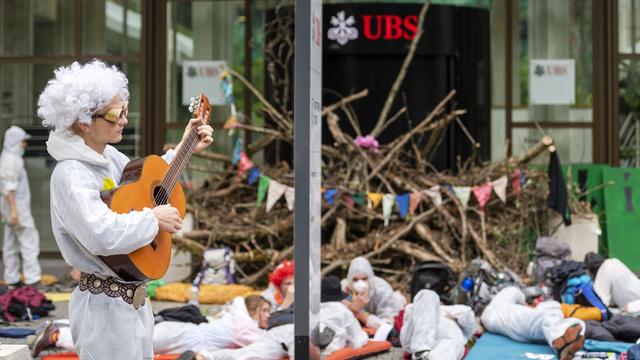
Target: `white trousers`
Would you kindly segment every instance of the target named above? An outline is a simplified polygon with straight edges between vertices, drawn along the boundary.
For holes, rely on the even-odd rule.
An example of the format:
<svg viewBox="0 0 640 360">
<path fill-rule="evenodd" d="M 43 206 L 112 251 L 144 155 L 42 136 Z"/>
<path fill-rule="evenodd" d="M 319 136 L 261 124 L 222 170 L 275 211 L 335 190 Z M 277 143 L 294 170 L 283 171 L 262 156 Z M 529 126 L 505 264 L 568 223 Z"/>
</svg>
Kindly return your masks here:
<svg viewBox="0 0 640 360">
<path fill-rule="evenodd" d="M 3 260 L 4 264 L 4 281 L 8 284 L 17 283 L 20 279 L 20 259 L 22 259 L 22 268 L 26 284 L 33 284 L 39 282 L 41 277 L 41 269 L 38 261 L 39 249 L 39 234 L 36 228 L 32 225 L 33 221 L 27 226 L 20 226 L 14 229 L 6 224 L 4 226 Z"/>
<path fill-rule="evenodd" d="M 416 296 L 410 309 L 405 309 L 400 341 L 405 351 L 411 353 L 429 350 L 432 359 L 445 360 L 458 360 L 463 358 L 466 340 L 461 329 L 456 322 L 449 318 L 441 315 L 440 306 L 440 300 L 438 295 L 434 292 L 430 290 L 421 290 Z"/>
<path fill-rule="evenodd" d="M 294 360 L 294 328 L 293 324 L 287 324 L 273 328 L 268 331 L 267 336 L 262 337 L 245 347 L 237 349 L 228 349 L 213 351 L 204 351 L 200 353 L 208 360 L 280 360 L 283 356 L 288 355 L 291 360 Z"/>
<path fill-rule="evenodd" d="M 496 295 L 485 309 L 481 317 L 482 323 L 486 329 L 492 332 L 506 336 L 513 340 L 521 342 L 546 342 L 551 346 L 554 339 L 563 335 L 567 328 L 575 324 L 581 324 L 583 335 L 585 330 L 585 325 L 582 320 L 574 318 L 564 319 L 559 303 L 555 301 L 548 301 L 540 303 L 535 309 L 525 305 L 525 295 L 521 290 L 515 287 L 508 287 L 503 289 Z"/>
</svg>

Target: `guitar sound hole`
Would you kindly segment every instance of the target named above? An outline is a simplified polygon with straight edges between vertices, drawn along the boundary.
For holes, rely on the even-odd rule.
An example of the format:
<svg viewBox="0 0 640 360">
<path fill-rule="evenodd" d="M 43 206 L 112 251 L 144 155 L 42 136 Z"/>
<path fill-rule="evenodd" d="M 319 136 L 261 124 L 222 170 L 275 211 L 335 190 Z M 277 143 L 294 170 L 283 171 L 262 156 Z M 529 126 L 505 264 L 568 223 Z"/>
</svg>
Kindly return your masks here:
<svg viewBox="0 0 640 360">
<path fill-rule="evenodd" d="M 166 189 L 165 189 L 161 186 L 156 186 L 153 191 L 153 197 L 156 205 L 164 205 L 168 203 L 168 198 Z"/>
</svg>

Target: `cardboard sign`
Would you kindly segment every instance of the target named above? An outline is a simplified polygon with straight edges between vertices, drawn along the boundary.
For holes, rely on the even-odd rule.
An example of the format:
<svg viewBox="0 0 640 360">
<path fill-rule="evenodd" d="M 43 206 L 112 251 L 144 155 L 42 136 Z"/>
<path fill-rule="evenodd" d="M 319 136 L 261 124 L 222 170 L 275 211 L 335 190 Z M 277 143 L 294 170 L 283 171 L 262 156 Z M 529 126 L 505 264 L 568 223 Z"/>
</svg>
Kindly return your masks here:
<svg viewBox="0 0 640 360">
<path fill-rule="evenodd" d="M 571 105 L 575 104 L 575 61 L 572 59 L 555 59 L 551 60 L 531 59 L 529 66 L 529 78 L 530 104 L 535 105 Z"/>
</svg>

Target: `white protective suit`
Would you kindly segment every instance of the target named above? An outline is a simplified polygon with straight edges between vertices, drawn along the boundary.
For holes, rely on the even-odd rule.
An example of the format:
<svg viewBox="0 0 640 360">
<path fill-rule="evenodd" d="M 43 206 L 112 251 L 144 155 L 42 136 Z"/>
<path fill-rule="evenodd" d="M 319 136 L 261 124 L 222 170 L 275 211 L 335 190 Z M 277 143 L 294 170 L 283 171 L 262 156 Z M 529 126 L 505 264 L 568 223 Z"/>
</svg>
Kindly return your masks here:
<svg viewBox="0 0 640 360">
<path fill-rule="evenodd" d="M 207 360 L 279 360 L 287 354 L 290 360 L 294 360 L 294 324 L 285 324 L 268 330 L 266 336 L 261 337 L 249 345 L 245 347 L 237 349 L 228 349 L 212 351 L 201 351 L 200 354 Z"/>
<path fill-rule="evenodd" d="M 164 321 L 155 325 L 153 337 L 153 347 L 156 354 L 180 353 L 190 350 L 197 352 L 229 348 L 235 348 L 247 346 L 266 334 L 266 330 L 259 328 L 257 321 L 251 318 L 245 304 L 244 298 L 236 297 L 232 302 L 227 313 L 220 318 L 208 323 L 195 324 L 191 323 L 170 321 Z"/>
<path fill-rule="evenodd" d="M 40 281 L 41 269 L 38 262 L 39 248 L 39 234 L 35 226 L 31 211 L 31 202 L 29 185 L 23 157 L 22 141 L 30 137 L 24 130 L 16 126 L 12 126 L 5 131 L 3 147 L 0 157 L 0 187 L 2 195 L 0 199 L 0 212 L 4 220 L 4 242 L 3 247 L 4 279 L 6 283 L 11 284 L 18 283 L 20 279 L 20 258 L 22 258 L 22 268 L 26 284 L 33 284 Z M 18 215 L 19 225 L 14 228 L 9 225 L 11 211 L 6 196 L 13 190 Z"/>
<path fill-rule="evenodd" d="M 506 336 L 513 340 L 521 342 L 546 342 L 551 346 L 554 339 L 561 337 L 570 326 L 577 324 L 582 325 L 581 335 L 585 333 L 585 324 L 581 319 L 571 318 L 565 319 L 558 302 L 554 301 L 546 301 L 539 304 L 534 308 L 525 305 L 525 295 L 521 290 L 515 287 L 506 287 L 496 294 L 484 311 L 481 317 L 482 324 L 489 331 Z"/>
<path fill-rule="evenodd" d="M 429 350 L 432 359 L 445 360 L 457 360 L 462 359 L 467 340 L 473 333 L 475 329 L 475 315 L 470 307 L 463 305 L 440 305 L 440 298 L 434 291 L 424 289 L 415 296 L 413 303 L 405 307 L 402 328 L 400 334 L 400 341 L 405 352 L 412 353 Z"/>
<path fill-rule="evenodd" d="M 368 279 L 369 302 L 365 309 L 370 314 L 367 320 L 367 327 L 378 329 L 382 324 L 394 324 L 394 318 L 400 311 L 406 303 L 403 296 L 392 289 L 391 285 L 381 278 L 374 275 L 371 265 L 367 259 L 363 257 L 357 257 L 351 261 L 348 271 L 347 278 L 351 285 L 353 282 L 353 278 L 359 274 L 365 274 Z"/>
<path fill-rule="evenodd" d="M 146 208 L 142 211 L 133 211 L 127 214 L 115 214 L 101 200 L 99 195 L 108 179 L 118 184 L 124 167 L 130 160 L 112 146 L 107 146 L 101 155 L 86 145 L 81 137 L 58 130 L 51 133 L 47 142 L 47 152 L 58 162 L 51 177 L 51 205 L 52 227 L 54 236 L 64 258 L 67 263 L 85 273 L 117 277 L 115 273 L 99 259 L 97 255 L 108 255 L 125 254 L 150 243 L 158 232 L 158 222 L 151 209 Z M 76 288 L 72 294 L 69 305 L 69 315 L 74 342 L 80 359 L 151 359 L 153 355 L 152 343 L 154 322 L 152 310 L 147 302 L 136 310 L 121 298 L 112 298 L 103 293 L 95 294 Z M 169 163 L 174 158 L 175 152 L 171 150 L 162 157 Z"/>
<path fill-rule="evenodd" d="M 593 285 L 595 291 L 606 306 L 616 306 L 623 310 L 629 303 L 640 300 L 640 279 L 623 263 L 619 259 L 611 258 L 604 261 L 598 270 Z"/>
<path fill-rule="evenodd" d="M 317 316 L 319 325 L 321 330 L 325 327 L 331 328 L 335 333 L 334 337 L 331 343 L 323 350 L 321 354 L 327 356 L 336 351 L 343 348 L 359 348 L 365 346 L 368 341 L 368 335 L 362 329 L 360 324 L 351 311 L 344 306 L 341 302 L 322 302 L 320 308 L 320 310 Z"/>
</svg>

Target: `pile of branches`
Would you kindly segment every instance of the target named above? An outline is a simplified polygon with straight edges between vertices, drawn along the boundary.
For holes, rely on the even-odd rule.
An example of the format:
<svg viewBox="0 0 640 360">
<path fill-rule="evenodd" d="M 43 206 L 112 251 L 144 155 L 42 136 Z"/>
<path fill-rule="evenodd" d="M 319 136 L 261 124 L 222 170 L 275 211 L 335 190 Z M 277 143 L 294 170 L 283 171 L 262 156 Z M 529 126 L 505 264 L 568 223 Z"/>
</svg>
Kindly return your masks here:
<svg viewBox="0 0 640 360">
<path fill-rule="evenodd" d="M 322 252 L 323 274 L 344 271 L 354 256 L 367 256 L 380 274 L 399 287 L 408 282 L 407 270 L 416 262 L 431 260 L 443 261 L 457 271 L 463 270 L 473 258 L 481 257 L 498 269 L 509 268 L 520 273 L 525 270 L 535 237 L 547 232 L 550 213 L 546 205 L 548 191 L 546 174 L 542 171 L 526 170 L 527 182 L 517 195 L 510 186 L 506 204 L 494 195 L 482 212 L 473 198 L 466 209 L 450 191 L 442 191 L 443 203 L 438 207 L 429 199 L 424 200 L 412 216 L 402 219 L 394 213 L 388 226 L 384 226 L 382 210 L 355 206 L 339 196 L 333 205 L 322 202 Z M 547 136 L 524 153 L 496 163 L 482 163 L 476 155 L 459 164 L 455 173 L 436 171 L 427 160 L 436 149 L 449 126 L 463 126 L 464 110 L 447 108 L 455 96 L 455 90 L 450 93 L 424 118 L 416 122 L 410 131 L 388 144 L 381 144 L 376 153 L 359 147 L 351 134 L 381 136 L 389 124 L 400 119 L 407 109 L 402 108 L 390 116 L 390 111 L 422 35 L 419 29 L 374 127 L 370 134 L 362 134 L 357 115 L 349 104 L 369 95 L 366 88 L 322 109 L 323 121 L 327 122 L 335 144 L 322 146 L 323 187 L 339 189 L 342 193 L 371 192 L 396 194 L 421 191 L 434 185 L 475 186 L 505 175 L 511 179 L 514 171 L 548 149 L 554 141 Z M 231 164 L 231 156 L 206 151 L 196 155 L 203 159 L 220 164 L 201 188 L 188 192 L 188 208 L 194 215 L 199 229 L 174 238 L 176 243 L 199 256 L 205 248 L 227 246 L 234 250 L 239 267 L 241 282 L 248 284 L 264 283 L 268 271 L 281 260 L 292 256 L 293 234 L 293 215 L 282 201 L 268 213 L 264 206 L 256 207 L 256 185 L 249 185 Z M 229 70 L 259 100 L 271 126 L 263 127 L 241 123 L 236 131 L 249 131 L 255 141 L 245 146 L 246 155 L 252 156 L 275 142 L 293 144 L 293 115 L 291 110 L 289 68 L 293 51 L 291 37 L 291 13 L 282 9 L 265 30 L 267 34 L 264 49 L 268 75 L 274 88 L 273 99 L 269 100 L 239 73 Z M 262 173 L 283 184 L 293 186 L 293 171 L 289 163 L 282 161 L 274 165 L 259 165 Z M 422 28 L 428 4 L 420 12 L 418 29 Z M 481 145 L 469 136 L 469 146 L 478 149 Z"/>
</svg>

